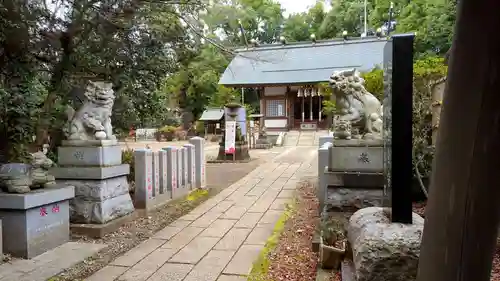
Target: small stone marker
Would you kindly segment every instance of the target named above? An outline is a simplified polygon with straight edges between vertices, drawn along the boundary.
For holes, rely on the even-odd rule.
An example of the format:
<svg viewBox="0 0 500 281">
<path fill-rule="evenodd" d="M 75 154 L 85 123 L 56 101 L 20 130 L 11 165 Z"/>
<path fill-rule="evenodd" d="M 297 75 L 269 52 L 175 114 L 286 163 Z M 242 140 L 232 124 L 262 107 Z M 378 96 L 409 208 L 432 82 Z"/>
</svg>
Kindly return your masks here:
<svg viewBox="0 0 500 281">
<path fill-rule="evenodd" d="M 318 153 L 318 168 L 319 182 L 319 186 L 317 192 L 318 192 L 317 196 L 319 200 L 319 208 L 320 214 L 323 210 L 327 191 L 327 184 L 325 178 L 326 178 L 325 173 L 325 168 L 327 167 L 329 159 L 329 147 L 333 146 L 332 145 L 332 142 L 326 142 L 319 148 Z"/>
<path fill-rule="evenodd" d="M 195 181 L 196 177 L 195 172 L 196 167 L 195 158 L 195 146 L 191 144 L 185 144 L 184 147 L 186 148 L 187 152 L 187 161 L 188 185 L 189 183 L 191 189 L 195 188 Z"/>
<path fill-rule="evenodd" d="M 177 180 L 178 178 L 177 184 L 179 189 L 184 188 L 183 183 L 183 171 L 182 154 L 182 150 L 181 148 L 177 148 L 176 153 L 177 151 Z"/>
<path fill-rule="evenodd" d="M 135 202 L 137 207 L 143 209 L 148 209 L 148 204 L 153 197 L 153 151 L 146 149 L 139 149 L 134 151 L 135 163 L 135 182 L 136 186 L 135 191 Z"/>
<path fill-rule="evenodd" d="M 188 181 L 189 174 L 188 156 L 188 151 L 186 147 L 182 147 L 181 149 L 182 153 L 183 173 L 183 184 L 185 189 L 190 190 L 191 188 Z"/>
<path fill-rule="evenodd" d="M 167 153 L 167 186 L 168 190 L 172 193 L 172 198 L 175 199 L 179 197 L 178 194 L 177 168 L 177 148 L 175 147 L 167 147 L 162 149 Z"/>
<path fill-rule="evenodd" d="M 194 137 L 189 140 L 190 143 L 195 146 L 195 161 L 196 169 L 195 173 L 196 179 L 196 188 L 205 188 L 206 186 L 206 174 L 205 147 L 205 140 L 202 138 L 198 137 Z"/>
<path fill-rule="evenodd" d="M 153 152 L 153 192 L 152 196 L 155 197 L 159 196 L 160 192 L 160 171 L 159 153 L 157 152 Z"/>
<path fill-rule="evenodd" d="M 160 179 L 159 192 L 160 194 L 164 194 L 168 193 L 168 182 L 169 180 L 167 171 L 168 169 L 167 160 L 168 162 L 168 155 L 166 151 L 162 150 L 161 149 L 158 153 L 159 155 L 159 159 Z"/>
</svg>

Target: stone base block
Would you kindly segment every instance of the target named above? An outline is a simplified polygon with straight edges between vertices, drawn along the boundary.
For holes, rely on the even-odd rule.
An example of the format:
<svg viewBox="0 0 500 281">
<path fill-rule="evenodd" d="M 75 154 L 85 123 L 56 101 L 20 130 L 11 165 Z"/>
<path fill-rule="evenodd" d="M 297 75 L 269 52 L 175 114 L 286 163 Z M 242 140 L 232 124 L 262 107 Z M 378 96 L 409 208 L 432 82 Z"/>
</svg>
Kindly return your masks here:
<svg viewBox="0 0 500 281">
<path fill-rule="evenodd" d="M 106 179 L 113 178 L 121 176 L 127 176 L 130 172 L 130 166 L 127 164 L 122 164 L 122 165 L 103 167 L 57 167 L 51 168 L 49 173 L 57 179 L 73 179 L 77 180 L 98 179 Z"/>
<path fill-rule="evenodd" d="M 5 252 L 17 257 L 26 258 L 32 258 L 61 245 L 69 241 L 69 199 L 74 198 L 74 188 L 70 186 L 65 188 L 58 185 L 52 188 L 42 189 L 36 190 L 26 194 L 16 194 L 0 193 L 0 218 L 2 221 L 2 226 L 3 248 Z"/>
<path fill-rule="evenodd" d="M 117 231 L 120 227 L 129 222 L 134 220 L 137 216 L 137 212 L 133 212 L 129 214 L 116 219 L 104 224 L 70 224 L 70 228 L 73 233 L 75 233 L 95 238 L 102 238 L 106 235 L 113 232 Z"/>
<path fill-rule="evenodd" d="M 110 178 L 102 180 L 59 180 L 56 182 L 74 186 L 75 188 L 75 197 L 82 197 L 89 201 L 104 201 L 124 194 L 128 194 L 129 190 L 129 185 L 126 176 L 119 176 L 121 177 Z"/>
<path fill-rule="evenodd" d="M 181 187 L 173 189 L 172 192 L 172 199 L 177 199 L 185 196 L 189 194 L 191 190 L 188 186 L 181 186 Z"/>
<path fill-rule="evenodd" d="M 424 224 L 424 219 L 415 213 L 413 215 L 413 224 L 409 225 L 397 223 L 391 223 L 390 216 L 390 208 L 371 207 L 357 211 L 350 219 L 348 227 L 348 240 L 351 244 L 356 280 L 359 281 L 394 281 L 405 280 L 410 281 L 416 279 L 421 240 Z"/>
<path fill-rule="evenodd" d="M 384 196 L 383 188 L 384 184 L 384 178 L 382 173 L 366 173 L 330 172 L 326 166 L 323 173 L 319 175 L 319 179 L 320 185 L 318 189 L 318 198 L 320 198 L 320 210 L 328 212 L 338 212 L 355 211 L 362 208 L 377 206 L 383 206 Z"/>
<path fill-rule="evenodd" d="M 235 149 L 235 154 L 234 158 L 232 154 L 226 154 L 225 151 L 224 145 L 220 145 L 219 148 L 218 157 L 217 155 L 217 160 L 246 160 L 250 159 L 249 149 L 247 144 L 236 144 Z"/>
<path fill-rule="evenodd" d="M 329 148 L 329 159 L 328 166 L 330 171 L 353 172 L 358 172 L 383 173 L 383 143 L 378 141 L 352 140 L 334 140 L 333 146 Z"/>
<path fill-rule="evenodd" d="M 98 224 L 103 224 L 131 213 L 135 210 L 129 192 L 129 185 L 126 176 L 120 176 L 103 180 L 67 180 L 57 181 L 69 185 L 75 186 L 75 198 L 70 202 L 71 208 L 71 223 Z"/>
<path fill-rule="evenodd" d="M 104 224 L 131 213 L 135 210 L 130 195 L 127 193 L 102 201 L 87 201 L 88 198 L 80 197 L 75 197 L 71 202 L 71 221 L 75 223 L 85 223 Z"/>
<path fill-rule="evenodd" d="M 113 166 L 122 164 L 122 153 L 121 146 L 117 145 L 113 145 L 111 146 L 66 146 L 58 147 L 58 164 L 61 166 L 92 166 L 96 167 L 105 166 Z"/>
<path fill-rule="evenodd" d="M 110 146 L 117 145 L 119 141 L 115 140 L 63 140 L 62 143 L 63 146 L 93 146 L 97 147 L 106 146 Z"/>
<path fill-rule="evenodd" d="M 356 211 L 363 208 L 370 207 L 382 207 L 384 198 L 383 190 L 379 189 L 362 189 L 346 188 L 336 187 L 334 188 L 328 188 L 327 193 L 327 197 L 324 210 L 326 212 L 343 212 Z"/>
</svg>

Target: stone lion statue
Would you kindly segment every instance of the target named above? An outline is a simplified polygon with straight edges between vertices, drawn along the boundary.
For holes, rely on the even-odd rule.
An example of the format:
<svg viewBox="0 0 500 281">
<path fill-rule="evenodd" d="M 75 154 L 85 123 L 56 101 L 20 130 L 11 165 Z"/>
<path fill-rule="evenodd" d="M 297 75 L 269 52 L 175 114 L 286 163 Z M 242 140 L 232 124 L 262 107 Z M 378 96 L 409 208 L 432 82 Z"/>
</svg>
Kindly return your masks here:
<svg viewBox="0 0 500 281">
<path fill-rule="evenodd" d="M 68 106 L 68 122 L 64 132 L 68 140 L 114 140 L 117 138 L 112 134 L 111 116 L 115 97 L 113 92 L 111 83 L 99 82 L 89 82 L 85 92 L 85 96 L 86 100 L 78 111 L 76 111 L 72 108 Z"/>
<path fill-rule="evenodd" d="M 47 188 L 56 184 L 54 176 L 49 174 L 49 169 L 54 165 L 53 161 L 46 156 L 46 153 L 41 151 L 31 154 L 32 160 L 30 164 L 14 163 L 5 164 L 0 167 L 0 186 L 6 189 L 10 193 L 27 193 L 31 191 L 31 188 Z"/>
<path fill-rule="evenodd" d="M 359 130 L 359 134 L 365 139 L 381 139 L 382 124 L 382 106 L 380 101 L 373 95 L 366 90 L 364 86 L 364 80 L 360 77 L 360 73 L 355 69 L 350 70 L 337 71 L 332 74 L 330 78 L 330 86 L 336 98 L 337 113 L 339 116 L 339 120 L 350 123 L 353 129 L 355 128 Z"/>
<path fill-rule="evenodd" d="M 345 120 L 338 120 L 335 124 L 334 131 L 335 129 L 335 134 L 334 138 L 337 139 L 345 139 L 350 140 L 352 137 L 352 127 L 350 122 Z"/>
</svg>

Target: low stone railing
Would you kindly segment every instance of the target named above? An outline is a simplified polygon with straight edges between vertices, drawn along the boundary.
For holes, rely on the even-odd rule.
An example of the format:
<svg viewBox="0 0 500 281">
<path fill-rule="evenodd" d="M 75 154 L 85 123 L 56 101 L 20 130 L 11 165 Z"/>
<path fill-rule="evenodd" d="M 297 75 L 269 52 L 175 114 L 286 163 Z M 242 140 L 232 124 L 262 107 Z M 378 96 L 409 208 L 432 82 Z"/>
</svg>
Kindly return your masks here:
<svg viewBox="0 0 500 281">
<path fill-rule="evenodd" d="M 188 194 L 191 190 L 206 187 L 206 180 L 205 140 L 202 138 L 196 137 L 189 140 L 190 143 L 180 147 L 167 147 L 155 152 L 148 149 L 135 150 L 135 209 L 151 210 L 158 207 L 173 199 L 179 198 Z"/>
</svg>

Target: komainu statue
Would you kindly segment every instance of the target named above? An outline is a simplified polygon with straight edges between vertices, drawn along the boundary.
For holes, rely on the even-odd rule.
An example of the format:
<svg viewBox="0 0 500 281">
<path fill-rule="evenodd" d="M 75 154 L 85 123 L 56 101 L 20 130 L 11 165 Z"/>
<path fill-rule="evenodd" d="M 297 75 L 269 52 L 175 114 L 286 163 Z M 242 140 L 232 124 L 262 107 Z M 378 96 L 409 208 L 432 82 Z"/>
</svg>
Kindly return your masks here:
<svg viewBox="0 0 500 281">
<path fill-rule="evenodd" d="M 0 166 L 0 186 L 10 193 L 26 193 L 30 192 L 32 188 L 47 188 L 55 185 L 56 184 L 54 176 L 49 174 L 49 170 L 54 164 L 52 160 L 46 156 L 44 152 L 41 151 L 31 154 L 32 158 L 31 164 L 15 163 L 10 163 Z"/>
<path fill-rule="evenodd" d="M 360 136 L 364 139 L 382 139 L 382 106 L 380 101 L 373 95 L 366 90 L 364 86 L 364 80 L 360 77 L 360 73 L 355 69 L 347 70 L 334 72 L 330 78 L 330 85 L 336 98 L 337 113 L 341 122 L 336 122 L 335 135 L 339 138 L 347 139 L 345 132 L 346 122 L 350 123 L 352 127 L 352 132 L 358 131 Z M 352 136 L 353 139 L 359 136 Z"/>
<path fill-rule="evenodd" d="M 77 111 L 70 107 L 68 109 L 68 122 L 64 132 L 68 140 L 116 140 L 116 138 L 113 134 L 111 121 L 112 109 L 115 97 L 113 91 L 111 83 L 99 82 L 89 82 L 84 95 L 86 99 L 80 109 Z"/>
</svg>

